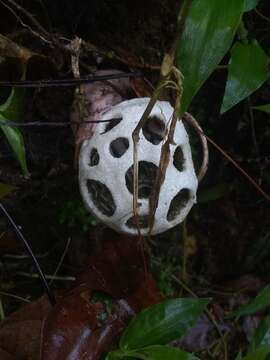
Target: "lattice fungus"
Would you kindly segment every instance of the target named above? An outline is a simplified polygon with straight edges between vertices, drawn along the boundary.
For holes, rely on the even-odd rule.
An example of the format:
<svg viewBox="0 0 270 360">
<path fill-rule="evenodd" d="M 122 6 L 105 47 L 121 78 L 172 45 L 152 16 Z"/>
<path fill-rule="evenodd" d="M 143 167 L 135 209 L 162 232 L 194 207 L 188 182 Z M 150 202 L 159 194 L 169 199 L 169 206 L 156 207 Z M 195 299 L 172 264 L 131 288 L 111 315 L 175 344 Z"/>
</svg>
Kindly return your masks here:
<svg viewBox="0 0 270 360">
<path fill-rule="evenodd" d="M 109 122 L 100 123 L 96 126 L 93 136 L 84 142 L 81 148 L 79 160 L 79 180 L 82 197 L 88 209 L 100 220 L 117 231 L 134 235 L 138 234 L 137 226 L 133 215 L 133 146 L 132 133 L 139 121 L 149 101 L 149 98 L 140 98 L 125 101 L 115 106 L 102 116 L 102 120 L 113 119 Z M 170 145 L 171 156 L 167 170 L 165 180 L 161 188 L 152 234 L 157 234 L 170 229 L 184 220 L 196 200 L 196 193 L 198 182 L 194 170 L 188 136 L 181 121 L 177 121 L 174 138 L 175 144 Z M 140 139 L 138 149 L 138 157 L 139 175 L 138 179 L 139 191 L 138 202 L 139 206 L 138 210 L 140 229 L 143 235 L 148 234 L 149 198 L 153 187 L 159 164 L 161 148 L 167 134 L 167 129 L 173 113 L 173 109 L 168 102 L 158 101 L 155 105 L 146 124 L 140 133 Z"/>
</svg>

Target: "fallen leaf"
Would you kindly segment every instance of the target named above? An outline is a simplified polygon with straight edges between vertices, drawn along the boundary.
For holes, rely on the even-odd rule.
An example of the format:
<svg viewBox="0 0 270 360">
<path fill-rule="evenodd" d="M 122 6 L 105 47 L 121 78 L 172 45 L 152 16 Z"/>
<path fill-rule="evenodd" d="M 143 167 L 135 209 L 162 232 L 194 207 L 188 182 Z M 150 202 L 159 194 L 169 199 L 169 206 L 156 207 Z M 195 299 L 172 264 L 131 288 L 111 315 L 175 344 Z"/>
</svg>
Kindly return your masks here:
<svg viewBox="0 0 270 360">
<path fill-rule="evenodd" d="M 50 305 L 46 297 L 44 296 L 38 300 L 26 305 L 6 319 L 0 322 L 0 345 L 1 351 L 6 351 L 8 354 L 16 356 L 16 360 L 19 356 L 28 360 L 36 360 L 39 354 L 41 337 L 41 333 L 43 321 L 49 311 Z M 2 360 L 1 355 L 0 358 Z"/>
</svg>

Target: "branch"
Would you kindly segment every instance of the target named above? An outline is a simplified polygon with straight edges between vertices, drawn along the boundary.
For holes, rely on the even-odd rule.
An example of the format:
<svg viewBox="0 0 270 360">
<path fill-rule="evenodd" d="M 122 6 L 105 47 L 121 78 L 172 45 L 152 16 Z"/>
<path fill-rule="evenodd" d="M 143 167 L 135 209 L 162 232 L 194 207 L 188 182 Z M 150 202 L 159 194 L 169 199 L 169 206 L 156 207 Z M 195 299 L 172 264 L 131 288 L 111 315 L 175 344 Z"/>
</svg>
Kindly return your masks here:
<svg viewBox="0 0 270 360">
<path fill-rule="evenodd" d="M 0 81 L 0 87 L 6 87 L 10 86 L 17 87 L 27 87 L 31 88 L 36 87 L 45 87 L 68 86 L 78 86 L 76 85 L 81 84 L 94 83 L 92 82 L 111 80 L 121 78 L 138 77 L 142 77 L 141 72 L 125 72 L 121 73 L 104 75 L 94 75 L 82 77 L 66 79 L 56 79 L 34 80 L 8 81 Z M 0 36 L 0 52 L 1 50 L 1 34 Z"/>
<path fill-rule="evenodd" d="M 16 1 L 12 0 L 6 0 L 7 2 L 13 6 L 19 11 L 27 18 L 31 21 L 34 26 L 44 35 L 47 37 L 49 37 L 51 36 L 49 32 L 37 21 L 33 15 L 17 3 Z"/>
<path fill-rule="evenodd" d="M 232 163 L 237 170 L 242 173 L 242 174 L 261 194 L 266 200 L 270 202 L 270 195 L 268 195 L 246 171 L 239 166 L 233 158 L 229 155 L 217 144 L 210 138 L 201 131 L 198 128 L 197 131 L 200 131 L 202 135 L 206 138 L 208 142 L 216 148 L 230 163 Z M 191 124 L 192 124 L 190 120 L 192 117 L 194 121 L 195 119 L 191 116 L 193 115 L 189 114 L 185 113 L 185 115 L 182 119 L 186 121 Z"/>
<path fill-rule="evenodd" d="M 15 122 L 11 120 L 4 120 L 0 119 L 0 126 L 17 127 L 23 128 L 32 127 L 66 127 L 74 125 L 78 125 L 78 122 L 74 121 L 60 122 L 45 122 L 39 121 L 23 123 L 21 122 Z M 106 123 L 114 120 L 116 119 L 108 119 L 106 120 L 91 120 L 87 121 L 87 120 L 80 122 L 83 123 Z"/>
<path fill-rule="evenodd" d="M 19 228 L 16 224 L 3 205 L 0 202 L 0 208 L 6 217 L 13 228 L 18 238 L 21 240 L 25 247 L 37 270 L 39 276 L 43 284 L 46 293 L 52 306 L 56 303 L 55 298 L 50 288 L 43 272 L 31 248 L 26 239 L 23 235 Z"/>
<path fill-rule="evenodd" d="M 208 168 L 209 156 L 207 141 L 206 137 L 202 129 L 194 117 L 190 114 L 186 112 L 184 115 L 182 120 L 187 121 L 194 129 L 196 131 L 200 138 L 201 143 L 203 152 L 203 160 L 199 171 L 197 177 L 199 182 L 202 180 L 206 173 Z"/>
<path fill-rule="evenodd" d="M 34 30 L 27 24 L 26 24 L 16 12 L 2 0 L 0 0 L 0 1 L 2 4 L 4 6 L 13 14 L 23 27 L 30 31 L 34 36 L 39 38 L 44 42 L 49 44 L 52 42 L 48 40 L 43 36 L 39 33 Z"/>
</svg>

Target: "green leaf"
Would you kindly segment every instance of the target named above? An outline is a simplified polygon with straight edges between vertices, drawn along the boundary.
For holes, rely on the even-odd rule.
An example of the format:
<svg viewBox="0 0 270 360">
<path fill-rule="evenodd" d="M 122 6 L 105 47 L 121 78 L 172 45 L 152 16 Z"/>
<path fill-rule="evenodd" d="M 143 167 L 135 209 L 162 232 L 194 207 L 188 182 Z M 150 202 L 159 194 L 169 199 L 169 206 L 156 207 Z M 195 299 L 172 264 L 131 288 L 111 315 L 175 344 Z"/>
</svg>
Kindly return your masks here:
<svg viewBox="0 0 270 360">
<path fill-rule="evenodd" d="M 253 351 L 262 345 L 270 345 L 270 315 L 268 315 L 268 316 L 264 318 L 255 331 L 253 335 L 250 340 L 250 344 L 248 350 L 249 352 Z"/>
<path fill-rule="evenodd" d="M 11 92 L 8 98 L 4 104 L 0 105 L 0 120 L 9 121 L 16 120 L 14 121 L 19 121 L 23 113 L 24 97 L 24 90 L 15 88 L 12 88 Z M 13 127 L 9 127 L 5 125 L 2 125 L 1 128 L 5 135 L 19 162 L 23 172 L 26 176 L 28 173 L 26 162 L 25 149 L 23 137 L 19 129 Z"/>
<path fill-rule="evenodd" d="M 250 44 L 236 43 L 232 49 L 227 82 L 221 110 L 221 113 L 224 113 L 258 89 L 267 79 L 269 75 L 268 64 L 269 66 L 269 59 L 256 40 Z"/>
<path fill-rule="evenodd" d="M 23 115 L 24 107 L 24 98 L 25 90 L 17 88 L 12 88 L 11 92 L 8 98 L 5 102 L 5 103 L 0 105 L 0 114 L 1 114 L 6 118 L 10 120 L 16 121 L 20 121 L 20 117 Z"/>
<path fill-rule="evenodd" d="M 175 348 L 167 346 L 162 346 L 156 345 L 158 346 L 152 346 L 137 350 L 137 353 L 144 355 L 143 359 L 152 360 L 166 360 L 164 359 L 173 360 L 199 360 L 199 358 L 198 358 L 192 354 L 186 352 L 177 348 Z"/>
<path fill-rule="evenodd" d="M 16 189 L 16 187 L 8 184 L 2 183 L 0 181 L 0 199 L 4 197 Z"/>
<path fill-rule="evenodd" d="M 210 299 L 192 299 L 184 298 L 182 299 L 170 299 L 158 304 L 156 304 L 144 310 L 132 319 L 122 336 L 120 340 L 120 349 L 135 349 L 151 345 L 162 345 L 181 337 L 194 325 L 203 311 Z"/>
<path fill-rule="evenodd" d="M 119 350 L 115 350 L 117 351 L 112 351 L 107 354 L 105 360 L 116 360 L 120 359 L 124 360 L 126 359 L 130 360 L 132 356 L 134 359 L 133 352 L 131 356 L 131 354 L 127 352 Z"/>
<path fill-rule="evenodd" d="M 265 112 L 269 114 L 270 114 L 270 104 L 266 104 L 264 105 L 253 107 L 254 109 Z"/>
<path fill-rule="evenodd" d="M 258 4 L 260 0 L 246 0 L 245 3 L 245 12 L 253 10 Z"/>
<path fill-rule="evenodd" d="M 245 0 L 220 0 L 216 1 L 210 0 L 197 0 L 192 2 L 185 24 L 184 32 L 178 42 L 176 63 L 178 67 L 184 75 L 182 102 L 181 109 L 181 114 L 187 111 L 189 104 L 194 96 L 203 84 L 215 69 L 231 46 L 234 36 L 239 24 L 244 8 Z"/>
<path fill-rule="evenodd" d="M 270 346 L 263 346 L 251 353 L 249 353 L 241 360 L 268 360 L 269 358 L 270 350 Z"/>
<path fill-rule="evenodd" d="M 28 171 L 26 163 L 25 149 L 23 137 L 18 129 L 14 127 L 4 126 L 0 126 L 0 127 L 4 133 L 19 162 L 21 167 L 24 174 L 28 174 Z M 0 112 L 0 121 L 3 120 L 8 121 Z"/>
<path fill-rule="evenodd" d="M 241 306 L 238 310 L 237 310 L 232 314 L 235 316 L 249 315 L 255 313 L 260 310 L 264 309 L 265 307 L 270 306 L 270 285 L 267 285 L 255 298 L 252 302 L 246 305 Z"/>
</svg>

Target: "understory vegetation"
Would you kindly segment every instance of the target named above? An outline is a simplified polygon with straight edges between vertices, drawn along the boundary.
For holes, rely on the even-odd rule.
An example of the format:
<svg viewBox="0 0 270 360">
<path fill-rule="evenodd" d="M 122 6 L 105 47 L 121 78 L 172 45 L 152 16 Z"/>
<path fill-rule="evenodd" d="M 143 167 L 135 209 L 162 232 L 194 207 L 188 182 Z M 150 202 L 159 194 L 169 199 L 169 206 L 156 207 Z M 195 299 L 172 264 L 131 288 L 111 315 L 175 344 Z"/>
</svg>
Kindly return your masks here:
<svg viewBox="0 0 270 360">
<path fill-rule="evenodd" d="M 41 360 L 87 359 L 208 360 L 264 360 L 270 357 L 270 214 L 269 209 L 270 195 L 270 84 L 269 80 L 270 36 L 270 3 L 265 0 L 185 0 L 178 2 L 155 0 L 131 2 L 102 0 L 84 1 L 0 0 L 0 296 L 0 360 L 20 359 Z M 181 117 L 189 136 L 195 170 L 199 181 L 196 203 L 183 222 L 170 230 L 154 236 L 132 236 L 115 232 L 90 214 L 83 203 L 78 184 L 78 155 L 86 131 L 79 132 L 88 121 L 72 121 L 74 108 L 84 111 L 83 84 L 93 78 L 99 70 L 118 71 L 122 74 L 129 74 L 132 91 L 127 97 L 149 97 L 153 103 L 157 100 L 168 100 L 174 109 L 167 135 L 168 143 L 174 134 L 174 125 Z M 150 228 L 170 156 L 165 140 L 146 222 Z M 133 165 L 129 186 L 134 195 L 138 182 Z M 133 206 L 135 221 L 138 199 L 135 195 Z M 134 163 L 138 162 L 134 140 Z M 96 156 L 89 161 L 99 161 Z"/>
</svg>

